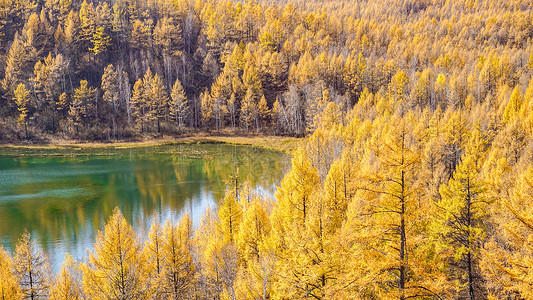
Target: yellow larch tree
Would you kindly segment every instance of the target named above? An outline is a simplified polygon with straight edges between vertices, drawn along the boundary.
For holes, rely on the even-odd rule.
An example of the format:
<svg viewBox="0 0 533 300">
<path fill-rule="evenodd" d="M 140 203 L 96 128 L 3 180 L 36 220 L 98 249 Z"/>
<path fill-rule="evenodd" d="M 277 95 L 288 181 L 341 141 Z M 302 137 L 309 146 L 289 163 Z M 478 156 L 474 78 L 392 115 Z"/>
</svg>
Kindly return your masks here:
<svg viewBox="0 0 533 300">
<path fill-rule="evenodd" d="M 320 179 L 317 168 L 312 165 L 305 150 L 301 149 L 294 153 L 291 171 L 286 175 L 276 193 L 277 204 L 271 216 L 272 230 L 272 240 L 269 245 L 277 256 L 276 268 L 275 273 L 278 279 L 273 284 L 273 297 L 277 298 L 282 297 L 292 298 L 299 297 L 323 297 L 329 270 L 323 270 L 324 262 L 322 255 L 316 253 L 321 252 L 320 229 L 317 236 L 316 225 L 320 222 L 322 203 L 320 199 Z"/>
<path fill-rule="evenodd" d="M 341 107 L 334 102 L 328 102 L 324 110 L 319 116 L 319 123 L 321 127 L 327 130 L 331 130 L 335 127 L 342 122 L 342 118 Z M 326 89 L 325 92 L 327 91 Z"/>
<path fill-rule="evenodd" d="M 204 126 L 209 127 L 211 124 L 213 120 L 214 116 L 214 103 L 213 99 L 208 91 L 203 91 L 205 92 L 201 93 L 199 97 L 201 102 L 201 119 Z"/>
<path fill-rule="evenodd" d="M 220 222 L 220 229 L 223 236 L 223 243 L 235 243 L 235 237 L 237 236 L 242 218 L 242 207 L 239 201 L 236 199 L 234 191 L 229 191 L 228 189 L 219 209 L 218 215 Z"/>
<path fill-rule="evenodd" d="M 149 278 L 150 294 L 155 298 L 160 297 L 162 292 L 162 267 L 163 263 L 162 259 L 163 245 L 163 232 L 160 224 L 157 220 L 157 214 L 151 227 L 148 238 L 145 245 L 143 250 L 143 254 L 149 274 Z"/>
<path fill-rule="evenodd" d="M 263 247 L 263 243 L 265 242 L 265 238 L 269 235 L 271 227 L 268 211 L 267 209 L 273 205 L 266 200 L 256 197 L 252 197 L 251 202 L 246 205 L 246 209 L 244 210 L 241 222 L 240 221 L 238 232 L 235 237 L 236 239 L 236 243 L 244 261 L 257 260 Z"/>
<path fill-rule="evenodd" d="M 248 88 L 244 97 L 242 101 L 241 100 L 240 122 L 244 127 L 245 130 L 248 131 L 250 126 L 253 126 L 253 124 L 256 120 L 257 115 L 258 111 L 256 99 L 258 95 L 253 94 L 253 89 Z"/>
<path fill-rule="evenodd" d="M 192 292 L 194 285 L 194 280 L 195 270 L 193 262 L 192 243 L 192 222 L 189 214 L 185 214 L 182 218 L 177 226 L 169 222 L 166 223 L 163 230 L 164 237 L 162 247 L 162 275 L 163 297 L 171 299 L 183 299 L 193 297 Z"/>
<path fill-rule="evenodd" d="M 142 250 L 141 246 L 133 230 L 117 207 L 110 218 L 103 231 L 98 232 L 94 249 L 89 255 L 87 263 L 82 264 L 83 282 L 84 290 L 88 296 L 94 299 L 142 299 L 146 298 L 147 270 L 146 264 L 143 259 Z"/>
<path fill-rule="evenodd" d="M 441 136 L 441 144 L 443 155 L 442 161 L 444 161 L 445 171 L 447 175 L 447 180 L 452 177 L 454 171 L 459 163 L 461 155 L 462 149 L 465 143 L 467 134 L 466 119 L 463 111 L 457 111 L 447 110 L 444 114 L 443 118 L 444 124 L 440 126 L 434 126 L 435 130 L 438 131 L 438 135 Z"/>
<path fill-rule="evenodd" d="M 440 73 L 437 77 L 434 86 L 435 100 L 437 105 L 444 106 L 449 103 L 448 102 L 448 80 L 444 74 Z"/>
<path fill-rule="evenodd" d="M 483 270 L 498 287 L 497 295 L 488 294 L 495 299 L 500 295 L 505 295 L 510 298 L 529 299 L 533 297 L 533 278 L 531 272 L 533 265 L 533 227 L 532 208 L 529 201 L 533 195 L 533 167 L 529 166 L 520 173 L 508 199 L 503 199 L 501 207 L 502 213 L 494 218 L 501 235 L 490 241 L 483 249 Z"/>
<path fill-rule="evenodd" d="M 401 118 L 394 116 L 382 128 L 373 139 L 373 147 L 367 147 L 363 159 L 364 163 L 358 175 L 357 192 L 350 204 L 347 212 L 348 216 L 340 236 L 347 265 L 341 280 L 346 283 L 346 290 L 360 298 L 371 297 L 394 299 L 406 299 L 420 297 L 431 297 L 440 294 L 440 280 L 438 274 L 432 274 L 427 270 L 434 258 L 423 237 L 428 219 L 430 204 L 421 197 L 420 164 L 420 150 L 414 135 L 411 115 Z"/>
<path fill-rule="evenodd" d="M 262 95 L 257 105 L 257 114 L 258 116 L 261 129 L 266 125 L 267 125 L 271 115 L 270 109 L 268 108 L 267 101 L 264 95 Z"/>
<path fill-rule="evenodd" d="M 29 232 L 25 231 L 20 238 L 16 246 L 13 262 L 13 273 L 18 280 L 24 298 L 33 300 L 42 299 L 47 299 L 49 294 L 50 282 L 50 275 L 51 273 L 50 266 L 46 257 L 42 250 L 38 248 L 34 241 L 31 240 L 31 236 Z"/>
<path fill-rule="evenodd" d="M 132 93 L 130 101 L 131 109 L 131 115 L 135 123 L 138 124 L 140 123 L 141 133 L 145 131 L 145 124 L 148 119 L 148 112 L 146 100 L 145 95 L 144 85 L 142 79 L 138 79 L 133 86 Z"/>
<path fill-rule="evenodd" d="M 213 298 L 222 297 L 234 298 L 234 285 L 238 263 L 238 255 L 236 247 L 231 243 L 225 243 L 223 234 L 220 228 L 220 224 L 217 214 L 208 208 L 203 215 L 198 228 L 195 232 L 194 240 L 195 250 L 198 256 L 198 284 L 202 287 L 201 292 L 201 297 Z"/>
<path fill-rule="evenodd" d="M 523 104 L 522 109 L 520 112 L 520 117 L 524 120 L 524 124 L 529 134 L 533 134 L 533 76 L 530 80 L 525 93 L 524 98 L 524 106 Z"/>
<path fill-rule="evenodd" d="M 492 148 L 501 152 L 501 155 L 505 156 L 510 165 L 513 166 L 517 164 L 522 156 L 530 138 L 527 134 L 527 129 L 523 121 L 516 116 L 500 129 L 493 142 Z"/>
<path fill-rule="evenodd" d="M 172 88 L 171 95 L 171 99 L 169 111 L 171 117 L 176 123 L 178 130 L 182 130 L 185 125 L 185 120 L 189 111 L 189 107 L 185 92 L 179 79 L 177 78 Z"/>
<path fill-rule="evenodd" d="M 335 298 L 339 290 L 345 287 L 338 284 L 338 278 L 343 268 L 340 254 L 338 251 L 337 229 L 339 228 L 343 217 L 338 215 L 337 207 L 331 201 L 331 194 L 326 195 L 332 191 L 324 192 L 325 188 L 312 195 L 312 205 L 310 208 L 310 216 L 309 221 L 306 225 L 306 230 L 300 241 L 296 240 L 296 244 L 292 251 L 298 263 L 294 264 L 296 273 L 300 272 L 302 278 L 307 285 L 304 290 L 310 297 L 323 299 Z M 334 171 L 329 178 L 331 185 L 332 176 L 336 176 L 340 174 Z M 341 220 L 335 220 L 335 216 L 341 219 Z"/>
<path fill-rule="evenodd" d="M 24 126 L 25 133 L 25 137 L 28 139 L 29 138 L 28 133 L 28 127 L 27 123 L 29 118 L 29 107 L 28 109 L 29 101 L 29 97 L 30 93 L 27 90 L 25 84 L 19 84 L 14 92 L 14 99 L 15 103 L 19 112 L 19 116 L 17 120 L 18 124 Z"/>
<path fill-rule="evenodd" d="M 22 299 L 23 296 L 18 282 L 16 278 L 13 273 L 13 261 L 11 257 L 7 251 L 0 245 L 0 299 L 5 300 L 13 299 L 14 300 Z"/>
<path fill-rule="evenodd" d="M 293 154 L 291 171 L 284 177 L 279 188 L 276 193 L 276 197 L 278 204 L 276 208 L 281 217 L 285 219 L 283 230 L 288 230 L 295 222 L 299 226 L 304 226 L 309 213 L 310 202 L 309 198 L 313 191 L 319 188 L 319 178 L 317 169 L 312 165 L 303 149 L 299 149 Z"/>
<path fill-rule="evenodd" d="M 432 105 L 433 105 L 432 100 L 431 77 L 432 79 L 431 69 L 426 69 L 421 72 L 417 72 L 415 75 L 417 80 L 414 85 L 412 95 L 414 103 L 422 107 L 426 107 Z"/>
<path fill-rule="evenodd" d="M 50 300 L 78 300 L 85 299 L 85 295 L 82 288 L 82 284 L 81 271 L 78 263 L 68 254 L 67 254 L 64 262 L 60 272 L 53 284 L 50 291 Z"/>
<path fill-rule="evenodd" d="M 162 132 L 161 131 L 161 122 L 164 120 L 168 120 L 169 112 L 169 97 L 162 78 L 156 73 L 151 81 L 150 99 L 151 107 L 151 120 L 157 121 L 156 122 L 158 133 Z"/>
<path fill-rule="evenodd" d="M 510 122 L 515 120 L 515 118 L 519 117 L 523 104 L 524 100 L 520 91 L 520 87 L 516 86 L 513 90 L 510 98 L 509 99 L 504 111 L 503 116 L 503 123 L 506 124 Z"/>
<path fill-rule="evenodd" d="M 271 226 L 268 212 L 272 205 L 268 200 L 257 197 L 252 197 L 251 201 L 247 203 L 240 226 L 236 241 L 242 262 L 235 285 L 236 285 L 236 296 L 240 299 L 270 299 L 272 283 L 274 279 L 274 274 L 275 258 L 272 254 L 269 248 L 268 241 L 271 230 Z"/>
<path fill-rule="evenodd" d="M 484 181 L 479 171 L 482 164 L 483 146 L 484 142 L 480 135 L 474 134 L 470 141 L 465 154 L 449 182 L 440 188 L 441 200 L 435 203 L 437 210 L 435 214 L 435 221 L 433 230 L 438 236 L 436 248 L 443 261 L 447 262 L 451 281 L 451 295 L 455 297 L 472 299 L 483 298 L 485 294 L 481 272 L 479 268 L 480 252 L 485 237 L 487 212 L 489 208 L 490 200 L 486 192 Z"/>
<path fill-rule="evenodd" d="M 336 229 L 340 228 L 345 219 L 349 199 L 348 182 L 348 173 L 345 166 L 346 162 L 345 160 L 338 160 L 332 164 L 328 174 L 324 183 L 324 203 L 327 213 L 325 223 L 323 225 L 330 234 L 335 234 Z"/>
<path fill-rule="evenodd" d="M 154 75 L 149 67 L 142 79 L 142 85 L 137 86 L 138 89 L 135 88 L 139 81 L 135 82 L 134 89 L 132 92 L 132 98 L 137 98 L 135 97 L 140 96 L 138 100 L 134 99 L 139 102 L 139 107 L 142 108 L 142 112 L 141 116 L 142 122 L 146 122 L 148 125 L 151 120 L 157 119 L 154 115 L 154 108 L 157 108 L 157 103 L 154 103 L 155 96 L 153 95 L 154 81 L 155 73 Z M 160 89 L 158 87 L 156 90 Z"/>
<path fill-rule="evenodd" d="M 275 273 L 277 260 L 276 256 L 272 252 L 268 251 L 260 254 L 259 259 L 247 262 L 245 267 L 240 267 L 238 271 L 237 278 L 235 285 L 236 293 L 236 299 L 276 299 L 284 296 L 280 294 L 276 295 L 273 286 L 273 284 L 278 278 Z"/>
<path fill-rule="evenodd" d="M 389 91 L 390 97 L 395 100 L 394 101 L 395 103 L 400 104 L 404 101 L 405 101 L 407 94 L 408 83 L 408 78 L 404 71 L 400 70 L 392 77 L 391 82 L 389 85 Z"/>
</svg>

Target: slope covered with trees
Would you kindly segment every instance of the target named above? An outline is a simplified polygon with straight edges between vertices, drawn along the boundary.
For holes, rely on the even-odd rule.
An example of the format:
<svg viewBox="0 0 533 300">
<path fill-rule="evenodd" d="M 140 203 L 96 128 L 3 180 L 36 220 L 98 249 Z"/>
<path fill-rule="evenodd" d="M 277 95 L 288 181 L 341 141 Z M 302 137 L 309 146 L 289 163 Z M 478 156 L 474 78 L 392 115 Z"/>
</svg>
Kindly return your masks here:
<svg viewBox="0 0 533 300">
<path fill-rule="evenodd" d="M 533 66 L 531 54 L 532 19 L 531 4 L 526 1 L 453 1 L 431 0 L 403 1 L 307 1 L 303 4 L 275 2 L 191 0 L 125 0 L 107 1 L 53 0 L 2 0 L 0 4 L 0 140 L 40 139 L 55 136 L 83 139 L 120 139 L 147 135 L 178 134 L 186 130 L 216 130 L 234 128 L 247 132 L 264 132 L 302 136 L 312 132 L 328 103 L 336 102 L 344 116 L 360 98 L 365 89 L 372 93 L 387 93 L 397 101 L 406 100 L 406 108 L 459 109 L 466 102 L 484 103 L 496 107 L 505 102 L 514 88 L 523 93 L 528 84 Z"/>
</svg>

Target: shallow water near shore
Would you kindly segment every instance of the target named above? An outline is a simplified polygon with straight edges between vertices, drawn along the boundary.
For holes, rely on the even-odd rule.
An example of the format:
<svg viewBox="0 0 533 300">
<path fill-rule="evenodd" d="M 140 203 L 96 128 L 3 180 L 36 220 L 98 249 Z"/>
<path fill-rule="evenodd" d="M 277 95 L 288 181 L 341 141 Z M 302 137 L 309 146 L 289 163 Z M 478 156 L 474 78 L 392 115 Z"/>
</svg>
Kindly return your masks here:
<svg viewBox="0 0 533 300">
<path fill-rule="evenodd" d="M 93 149 L 32 149 L 0 148 L 0 244 L 13 252 L 17 239 L 26 228 L 38 244 L 48 255 L 54 272 L 59 270 L 67 252 L 77 259 L 83 259 L 92 247 L 98 230 L 102 230 L 114 207 L 118 206 L 140 236 L 144 236 L 155 217 L 161 222 L 169 220 L 177 222 L 185 212 L 191 213 L 194 225 L 198 223 L 205 209 L 209 206 L 215 208 L 227 189 L 233 187 L 235 171 L 237 170 L 239 186 L 247 181 L 256 193 L 273 199 L 276 187 L 289 167 L 290 161 L 288 154 L 254 147 L 220 144 L 182 144 L 124 149 L 109 148 Z"/>
</svg>

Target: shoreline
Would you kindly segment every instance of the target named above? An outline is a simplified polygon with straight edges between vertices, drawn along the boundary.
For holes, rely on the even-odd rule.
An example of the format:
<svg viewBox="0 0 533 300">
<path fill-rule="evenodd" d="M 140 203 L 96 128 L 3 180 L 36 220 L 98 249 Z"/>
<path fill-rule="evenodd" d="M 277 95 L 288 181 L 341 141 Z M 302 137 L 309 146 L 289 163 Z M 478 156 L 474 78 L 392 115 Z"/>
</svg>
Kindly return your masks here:
<svg viewBox="0 0 533 300">
<path fill-rule="evenodd" d="M 151 147 L 155 146 L 202 143 L 209 144 L 213 144 L 220 143 L 238 145 L 245 145 L 279 151 L 291 154 L 305 138 L 286 137 L 278 136 L 239 136 L 221 135 L 207 136 L 193 135 L 193 136 L 173 138 L 169 137 L 157 138 L 134 141 L 93 142 L 72 140 L 54 140 L 44 143 L 26 144 L 0 143 L 0 148 L 25 149 L 68 149 L 72 148 L 77 149 L 86 149 L 109 148 L 122 149 L 142 147 Z"/>
</svg>

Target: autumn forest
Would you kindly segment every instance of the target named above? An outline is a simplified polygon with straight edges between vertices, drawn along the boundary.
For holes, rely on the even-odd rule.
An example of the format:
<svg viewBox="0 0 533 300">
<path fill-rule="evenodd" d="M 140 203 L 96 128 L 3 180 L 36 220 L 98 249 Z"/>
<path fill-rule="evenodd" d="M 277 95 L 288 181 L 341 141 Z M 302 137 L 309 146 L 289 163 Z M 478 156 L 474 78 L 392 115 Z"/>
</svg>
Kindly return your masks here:
<svg viewBox="0 0 533 300">
<path fill-rule="evenodd" d="M 25 143 L 60 138 L 88 141 L 136 139 L 144 137 L 178 136 L 196 132 L 230 132 L 306 137 L 299 148 L 292 153 L 292 166 L 277 188 L 274 200 L 259 196 L 242 184 L 230 185 L 217 207 L 207 209 L 196 227 L 186 213 L 178 223 L 154 223 L 146 237 L 138 234 L 117 208 L 97 236 L 93 251 L 81 262 L 67 257 L 59 274 L 51 274 L 45 254 L 26 232 L 12 253 L 0 247 L 0 299 L 533 299 L 533 50 L 533 2 L 512 0 L 257 1 L 169 0 L 0 0 L 0 142 Z"/>
</svg>

